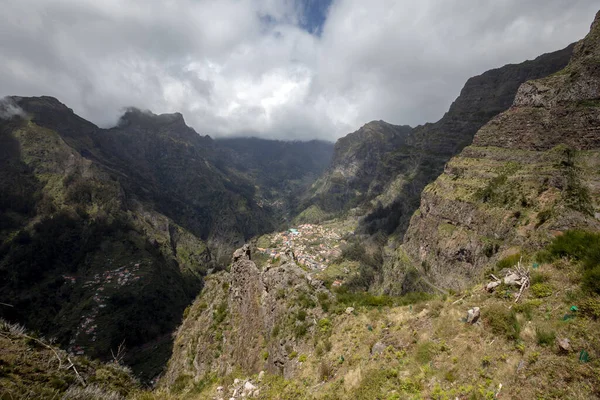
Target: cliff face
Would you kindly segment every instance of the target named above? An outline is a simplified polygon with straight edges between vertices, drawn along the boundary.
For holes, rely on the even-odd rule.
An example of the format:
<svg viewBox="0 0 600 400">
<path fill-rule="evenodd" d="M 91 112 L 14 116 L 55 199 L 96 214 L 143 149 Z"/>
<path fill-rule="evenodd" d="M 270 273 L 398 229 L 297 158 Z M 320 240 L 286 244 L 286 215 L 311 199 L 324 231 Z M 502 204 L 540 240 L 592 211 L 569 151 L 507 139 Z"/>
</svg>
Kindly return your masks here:
<svg viewBox="0 0 600 400">
<path fill-rule="evenodd" d="M 390 291 L 402 291 L 399 283 L 406 279 L 407 264 L 420 265 L 421 273 L 429 281 L 445 287 L 462 288 L 482 274 L 482 267 L 509 254 L 536 249 L 564 230 L 574 228 L 599 229 L 600 168 L 600 23 L 597 17 L 588 36 L 576 45 L 570 62 L 563 70 L 544 78 L 527 82 L 520 86 L 511 108 L 493 119 L 476 134 L 472 145 L 467 147 L 447 164 L 441 176 L 424 190 L 419 209 L 413 216 L 402 247 L 396 253 L 386 279 Z"/>
<path fill-rule="evenodd" d="M 170 387 L 176 380 L 199 381 L 212 374 L 225 375 L 241 369 L 245 374 L 253 374 L 263 370 L 270 373 L 291 376 L 298 364 L 295 355 L 313 347 L 312 339 L 318 337 L 319 329 L 318 322 L 324 314 L 319 304 L 329 301 L 332 295 L 319 281 L 312 280 L 307 273 L 295 263 L 293 253 L 289 252 L 276 262 L 259 266 L 253 261 L 249 245 L 245 246 L 234 253 L 230 271 L 218 273 L 207 278 L 203 292 L 186 312 L 184 322 L 177 332 L 172 356 L 163 382 Z"/>
<path fill-rule="evenodd" d="M 360 204 L 375 193 L 379 193 L 381 189 L 377 178 L 382 158 L 393 149 L 405 145 L 413 130 L 408 126 L 397 126 L 381 121 L 372 121 L 353 133 L 347 135 L 336 142 L 333 157 L 329 167 L 318 181 L 314 183 L 310 191 L 311 196 L 309 204 L 314 204 L 326 213 L 335 214 Z"/>
<path fill-rule="evenodd" d="M 442 172 L 446 162 L 472 142 L 474 134 L 494 116 L 510 108 L 520 85 L 527 80 L 545 77 L 565 67 L 573 49 L 573 44 L 562 50 L 540 56 L 534 60 L 509 65 L 488 71 L 467 81 L 460 94 L 443 117 L 439 121 L 414 128 L 390 125 L 382 121 L 371 123 L 337 141 L 331 166 L 314 185 L 304 208 L 312 207 L 305 215 L 331 215 L 359 206 L 361 214 L 366 215 L 359 230 L 371 234 L 381 230 L 387 234 L 396 233 L 401 238 L 406 230 L 411 215 L 417 208 L 422 190 Z M 322 211 L 316 213 L 316 206 Z"/>
</svg>

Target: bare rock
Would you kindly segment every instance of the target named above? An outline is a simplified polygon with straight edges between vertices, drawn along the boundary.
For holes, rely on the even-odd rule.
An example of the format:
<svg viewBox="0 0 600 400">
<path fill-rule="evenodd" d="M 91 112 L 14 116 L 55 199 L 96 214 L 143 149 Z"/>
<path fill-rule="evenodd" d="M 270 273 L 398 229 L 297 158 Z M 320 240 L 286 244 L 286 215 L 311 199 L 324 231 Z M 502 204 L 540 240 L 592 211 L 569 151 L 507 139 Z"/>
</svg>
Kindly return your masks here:
<svg viewBox="0 0 600 400">
<path fill-rule="evenodd" d="M 561 338 L 557 340 L 557 343 L 560 350 L 564 352 L 570 352 L 572 349 L 569 339 L 565 338 Z"/>
<path fill-rule="evenodd" d="M 467 323 L 472 324 L 476 323 L 478 320 L 480 316 L 480 309 L 479 307 L 475 307 L 469 310 L 468 309 L 467 322 Z"/>
<path fill-rule="evenodd" d="M 347 307 L 345 311 L 346 314 L 352 314 L 354 311 L 355 310 L 354 307 Z"/>
<path fill-rule="evenodd" d="M 501 281 L 494 281 L 489 283 L 488 283 L 485 288 L 487 292 L 493 292 L 501 283 Z"/>
<path fill-rule="evenodd" d="M 374 355 L 383 353 L 387 347 L 384 343 L 380 342 L 376 342 L 372 347 L 371 350 L 371 354 Z"/>
<path fill-rule="evenodd" d="M 245 245 L 235 251 L 232 258 L 232 262 L 234 263 L 240 260 L 251 260 L 251 253 L 250 248 L 248 244 L 243 244 Z"/>
</svg>

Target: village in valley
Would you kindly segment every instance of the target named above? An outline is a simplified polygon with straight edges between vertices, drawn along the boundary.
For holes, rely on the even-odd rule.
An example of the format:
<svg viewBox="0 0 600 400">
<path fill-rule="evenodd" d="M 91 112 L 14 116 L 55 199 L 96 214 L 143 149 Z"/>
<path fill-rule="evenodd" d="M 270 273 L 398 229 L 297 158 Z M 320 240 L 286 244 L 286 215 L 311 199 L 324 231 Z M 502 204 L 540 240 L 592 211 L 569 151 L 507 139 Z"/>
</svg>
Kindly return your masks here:
<svg viewBox="0 0 600 400">
<path fill-rule="evenodd" d="M 299 265 L 314 273 L 322 272 L 339 257 L 341 256 L 343 248 L 347 242 L 345 237 L 352 232 L 351 227 L 341 224 L 328 223 L 324 224 L 303 224 L 285 231 L 263 236 L 259 239 L 257 251 L 262 254 L 267 256 L 272 260 L 279 258 L 288 248 L 292 250 L 296 258 Z"/>
</svg>

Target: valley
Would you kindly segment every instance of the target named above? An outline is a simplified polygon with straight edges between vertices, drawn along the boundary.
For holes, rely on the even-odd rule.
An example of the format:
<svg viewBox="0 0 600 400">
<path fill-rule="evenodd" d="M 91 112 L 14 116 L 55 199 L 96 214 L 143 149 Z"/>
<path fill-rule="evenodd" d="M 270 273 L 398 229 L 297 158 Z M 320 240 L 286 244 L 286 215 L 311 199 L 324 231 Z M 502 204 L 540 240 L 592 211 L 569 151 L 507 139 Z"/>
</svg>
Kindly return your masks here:
<svg viewBox="0 0 600 400">
<path fill-rule="evenodd" d="M 54 97 L 12 97 L 2 100 L 1 108 L 21 111 L 0 121 L 0 398 L 177 400 L 272 399 L 393 399 L 600 398 L 600 125 L 600 11 L 584 39 L 561 50 L 518 64 L 510 64 L 469 79 L 440 121 L 415 127 L 372 121 L 334 143 L 285 141 L 250 138 L 211 139 L 188 126 L 180 113 L 159 115 L 133 108 L 126 109 L 116 126 L 105 130 L 82 118 Z"/>
</svg>

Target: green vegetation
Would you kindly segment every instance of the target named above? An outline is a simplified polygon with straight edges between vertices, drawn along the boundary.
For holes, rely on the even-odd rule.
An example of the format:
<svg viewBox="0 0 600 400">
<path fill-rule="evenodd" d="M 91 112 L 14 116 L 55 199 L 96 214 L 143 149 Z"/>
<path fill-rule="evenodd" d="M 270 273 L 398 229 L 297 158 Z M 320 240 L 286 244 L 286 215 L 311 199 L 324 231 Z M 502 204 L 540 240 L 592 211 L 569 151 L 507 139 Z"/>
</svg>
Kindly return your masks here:
<svg viewBox="0 0 600 400">
<path fill-rule="evenodd" d="M 552 295 L 553 291 L 550 285 L 542 283 L 536 283 L 531 286 L 531 290 L 534 296 L 538 298 L 540 298 L 547 297 Z"/>
<path fill-rule="evenodd" d="M 538 254 L 538 258 L 544 261 L 550 261 L 562 258 L 568 258 L 580 262 L 582 269 L 582 286 L 588 291 L 600 294 L 600 234 L 577 230 L 571 230 L 556 238 L 553 241 L 546 249 Z"/>
<path fill-rule="evenodd" d="M 407 295 L 394 297 L 385 295 L 376 295 L 366 292 L 354 292 L 349 290 L 348 288 L 343 287 L 335 290 L 337 301 L 344 305 L 356 307 L 386 307 L 407 305 L 412 304 L 429 299 L 432 295 L 425 293 L 408 293 Z"/>
<path fill-rule="evenodd" d="M 515 267 L 522 257 L 522 253 L 515 253 L 517 254 L 510 255 L 498 261 L 496 265 L 496 269 L 499 270 Z"/>
<path fill-rule="evenodd" d="M 554 344 L 556 338 L 556 334 L 554 331 L 548 330 L 538 327 L 536 327 L 536 338 L 538 345 L 543 346 L 549 346 Z"/>
<path fill-rule="evenodd" d="M 502 305 L 494 305 L 484 310 L 485 320 L 495 334 L 502 335 L 511 340 L 519 340 L 521 329 L 521 325 L 518 320 L 517 313 L 513 310 L 509 310 Z"/>
</svg>

